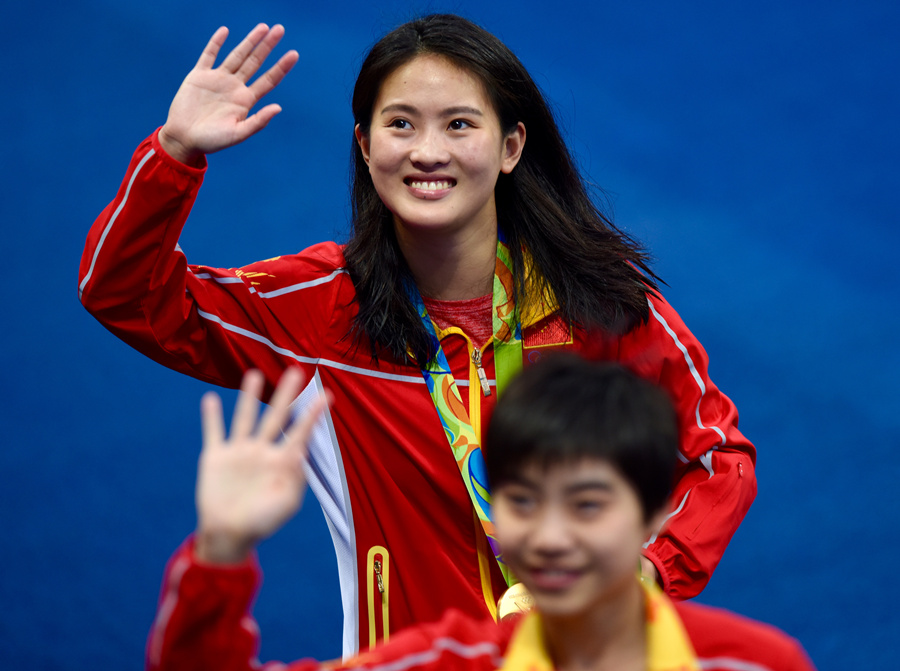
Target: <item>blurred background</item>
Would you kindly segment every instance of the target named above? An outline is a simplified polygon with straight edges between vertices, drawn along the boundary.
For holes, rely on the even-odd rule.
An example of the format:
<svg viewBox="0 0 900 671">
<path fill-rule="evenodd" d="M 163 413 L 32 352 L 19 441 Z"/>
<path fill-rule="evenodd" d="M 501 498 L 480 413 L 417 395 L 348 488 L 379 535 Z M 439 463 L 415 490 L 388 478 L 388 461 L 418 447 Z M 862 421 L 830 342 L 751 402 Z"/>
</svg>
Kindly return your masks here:
<svg viewBox="0 0 900 671">
<path fill-rule="evenodd" d="M 140 669 L 165 559 L 194 526 L 193 489 L 199 443 L 198 399 L 208 386 L 160 367 L 119 342 L 82 310 L 77 298 L 77 270 L 85 235 L 94 218 L 114 195 L 134 147 L 164 121 L 173 94 L 218 25 L 232 28 L 226 51 L 259 20 L 287 26 L 282 48 L 298 48 L 301 61 L 271 98 L 285 109 L 266 130 L 243 145 L 211 157 L 209 172 L 180 244 L 192 262 L 231 267 L 301 249 L 322 239 L 346 239 L 348 162 L 351 137 L 350 92 L 363 55 L 382 33 L 419 14 L 442 10 L 463 14 L 495 33 L 517 53 L 550 99 L 585 175 L 603 190 L 616 224 L 648 244 L 670 301 L 709 351 L 711 377 L 738 404 L 743 432 L 758 445 L 759 496 L 700 600 L 774 623 L 801 640 L 820 669 L 889 668 L 896 663 L 898 530 L 900 305 L 892 286 L 898 243 L 900 4 L 876 0 L 539 3 L 530 1 L 344 3 L 53 0 L 6 6 L 1 27 L 9 73 L 2 114 L 2 221 L 8 283 L 3 303 L 0 486 L 0 667 L 40 669 Z M 264 635 L 262 660 L 340 655 L 340 607 L 333 551 L 321 511 L 312 497 L 298 518 L 260 550 L 267 577 L 256 611 Z"/>
</svg>

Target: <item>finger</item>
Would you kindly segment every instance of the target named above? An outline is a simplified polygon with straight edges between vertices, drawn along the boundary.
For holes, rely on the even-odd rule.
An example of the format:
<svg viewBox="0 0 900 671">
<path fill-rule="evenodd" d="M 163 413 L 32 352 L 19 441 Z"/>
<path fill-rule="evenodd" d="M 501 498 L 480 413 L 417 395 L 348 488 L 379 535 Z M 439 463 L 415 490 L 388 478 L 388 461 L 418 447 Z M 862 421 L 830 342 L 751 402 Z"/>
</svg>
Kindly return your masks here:
<svg viewBox="0 0 900 671">
<path fill-rule="evenodd" d="M 290 417 L 290 406 L 297 397 L 301 388 L 303 376 L 299 368 L 289 367 L 283 374 L 278 384 L 266 410 L 261 420 L 258 434 L 263 440 L 273 441 L 278 437 L 282 429 L 287 423 Z"/>
<path fill-rule="evenodd" d="M 255 46 L 251 53 L 249 53 L 236 74 L 245 81 L 249 81 L 262 65 L 283 37 L 285 30 L 283 26 L 279 24 L 272 27 L 268 32 Z"/>
<path fill-rule="evenodd" d="M 290 428 L 285 435 L 284 449 L 299 451 L 304 455 L 314 426 L 327 407 L 334 401 L 331 392 L 326 391 L 315 399 L 315 400 L 303 414 Z"/>
<path fill-rule="evenodd" d="M 282 56 L 279 61 L 256 80 L 250 87 L 251 91 L 258 100 L 267 94 L 277 86 L 296 64 L 299 59 L 299 53 L 295 50 L 291 50 Z"/>
<path fill-rule="evenodd" d="M 225 431 L 221 399 L 217 393 L 211 391 L 204 394 L 201 400 L 201 418 L 202 436 L 203 444 L 205 448 L 221 445 L 225 439 Z"/>
<path fill-rule="evenodd" d="M 282 108 L 276 104 L 271 104 L 261 109 L 256 113 L 244 119 L 236 129 L 236 143 L 244 141 L 267 126 L 271 119 L 281 112 Z"/>
<path fill-rule="evenodd" d="M 251 30 L 248 34 L 229 54 L 222 63 L 220 67 L 229 72 L 235 73 L 240 69 L 244 62 L 264 36 L 268 33 L 269 29 L 266 24 L 260 23 Z"/>
<path fill-rule="evenodd" d="M 197 67 L 203 69 L 212 69 L 218 54 L 227 37 L 229 32 L 227 27 L 222 26 L 216 30 L 204 49 L 197 63 Z"/>
<path fill-rule="evenodd" d="M 244 374 L 243 380 L 232 420 L 231 435 L 232 440 L 243 438 L 251 434 L 256 424 L 258 413 L 259 401 L 264 383 L 264 377 L 260 371 L 251 369 Z"/>
</svg>

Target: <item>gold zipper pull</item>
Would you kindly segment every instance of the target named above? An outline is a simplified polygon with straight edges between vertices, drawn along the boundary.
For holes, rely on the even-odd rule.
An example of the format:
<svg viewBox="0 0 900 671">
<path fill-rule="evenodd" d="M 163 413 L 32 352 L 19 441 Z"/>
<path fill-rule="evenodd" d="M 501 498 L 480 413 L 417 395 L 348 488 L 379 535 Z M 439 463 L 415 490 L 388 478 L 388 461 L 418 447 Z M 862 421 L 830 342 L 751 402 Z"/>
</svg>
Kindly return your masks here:
<svg viewBox="0 0 900 671">
<path fill-rule="evenodd" d="M 374 570 L 376 579 L 377 587 L 380 593 L 384 594 L 385 590 L 382 573 L 382 562 L 379 560 L 374 560 Z"/>
<path fill-rule="evenodd" d="M 477 349 L 473 349 L 471 357 L 476 369 L 477 374 L 480 382 L 483 394 L 486 397 L 491 395 L 490 386 L 485 372 L 482 366 L 482 359 L 481 352 Z"/>
</svg>

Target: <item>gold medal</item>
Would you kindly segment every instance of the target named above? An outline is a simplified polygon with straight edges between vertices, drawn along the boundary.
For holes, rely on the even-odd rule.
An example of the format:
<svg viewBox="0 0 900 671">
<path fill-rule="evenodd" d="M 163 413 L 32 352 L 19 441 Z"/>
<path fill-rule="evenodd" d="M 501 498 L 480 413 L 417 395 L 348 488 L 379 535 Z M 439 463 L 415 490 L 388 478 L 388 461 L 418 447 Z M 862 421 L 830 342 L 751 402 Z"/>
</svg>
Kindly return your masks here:
<svg viewBox="0 0 900 671">
<path fill-rule="evenodd" d="M 498 613 L 498 620 L 501 621 L 511 616 L 522 615 L 527 613 L 534 607 L 534 598 L 522 583 L 517 583 L 505 591 L 499 600 L 497 605 Z"/>
</svg>

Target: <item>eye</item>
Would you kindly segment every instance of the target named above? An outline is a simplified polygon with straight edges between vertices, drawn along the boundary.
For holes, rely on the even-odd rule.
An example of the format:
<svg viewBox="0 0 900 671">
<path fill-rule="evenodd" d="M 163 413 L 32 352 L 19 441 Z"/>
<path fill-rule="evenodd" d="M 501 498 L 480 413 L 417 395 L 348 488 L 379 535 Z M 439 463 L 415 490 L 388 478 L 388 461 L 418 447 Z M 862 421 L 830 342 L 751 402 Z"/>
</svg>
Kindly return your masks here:
<svg viewBox="0 0 900 671">
<path fill-rule="evenodd" d="M 604 500 L 595 498 L 584 498 L 582 499 L 578 499 L 572 502 L 572 506 L 576 514 L 581 517 L 592 517 L 602 512 L 606 506 L 606 502 Z"/>
<path fill-rule="evenodd" d="M 535 503 L 534 497 L 526 495 L 515 495 L 509 497 L 510 503 L 516 508 L 522 510 L 529 509 L 533 507 Z"/>
<path fill-rule="evenodd" d="M 537 499 L 535 495 L 527 490 L 510 487 L 495 493 L 495 497 L 502 497 L 507 507 L 517 514 L 522 515 L 526 514 L 533 510 L 537 504 Z"/>
<path fill-rule="evenodd" d="M 404 119 L 399 118 L 391 120 L 388 124 L 388 127 L 393 128 L 404 130 L 410 129 L 411 125 L 408 121 Z"/>
<path fill-rule="evenodd" d="M 447 128 L 450 130 L 463 130 L 472 126 L 467 120 L 461 119 L 456 119 L 451 121 Z"/>
</svg>

